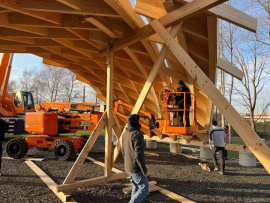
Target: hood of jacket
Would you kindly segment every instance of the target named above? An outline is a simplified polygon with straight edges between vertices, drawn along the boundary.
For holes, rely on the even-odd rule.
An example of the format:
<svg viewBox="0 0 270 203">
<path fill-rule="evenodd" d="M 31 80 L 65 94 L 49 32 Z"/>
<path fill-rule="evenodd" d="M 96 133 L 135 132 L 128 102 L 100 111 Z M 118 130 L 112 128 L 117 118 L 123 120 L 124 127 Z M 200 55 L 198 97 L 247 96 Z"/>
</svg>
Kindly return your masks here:
<svg viewBox="0 0 270 203">
<path fill-rule="evenodd" d="M 127 130 L 129 131 L 140 130 L 141 128 L 139 117 L 137 114 L 133 114 L 129 116 L 127 120 Z"/>
</svg>

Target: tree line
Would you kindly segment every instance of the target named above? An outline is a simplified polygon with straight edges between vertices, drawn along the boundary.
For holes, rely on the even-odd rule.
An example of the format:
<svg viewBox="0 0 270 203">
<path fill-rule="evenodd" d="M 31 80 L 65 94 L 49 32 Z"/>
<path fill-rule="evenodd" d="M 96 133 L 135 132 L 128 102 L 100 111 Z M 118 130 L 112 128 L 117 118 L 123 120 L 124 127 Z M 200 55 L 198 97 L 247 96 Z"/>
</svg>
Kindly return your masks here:
<svg viewBox="0 0 270 203">
<path fill-rule="evenodd" d="M 33 97 L 36 104 L 40 104 L 43 102 L 80 102 L 84 101 L 89 102 L 100 102 L 100 100 L 96 98 L 96 94 L 95 90 L 88 85 L 75 79 L 77 75 L 65 68 L 42 64 L 40 68 L 24 69 L 22 74 L 17 81 L 13 80 L 9 81 L 8 89 L 8 93 L 19 91 L 19 90 L 30 91 L 33 93 Z"/>
</svg>

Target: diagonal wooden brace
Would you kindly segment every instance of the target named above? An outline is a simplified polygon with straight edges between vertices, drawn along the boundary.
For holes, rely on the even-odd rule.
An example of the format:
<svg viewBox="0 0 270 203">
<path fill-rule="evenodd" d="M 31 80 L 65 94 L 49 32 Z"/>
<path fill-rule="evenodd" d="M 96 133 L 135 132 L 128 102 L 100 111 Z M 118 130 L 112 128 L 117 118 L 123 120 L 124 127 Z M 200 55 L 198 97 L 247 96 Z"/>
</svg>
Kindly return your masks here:
<svg viewBox="0 0 270 203">
<path fill-rule="evenodd" d="M 64 184 L 72 183 L 80 169 L 93 146 L 99 135 L 106 123 L 107 117 L 107 111 L 105 111 L 98 123 L 91 135 L 81 152 L 78 157 L 71 169 L 69 173 L 63 183 Z"/>
</svg>

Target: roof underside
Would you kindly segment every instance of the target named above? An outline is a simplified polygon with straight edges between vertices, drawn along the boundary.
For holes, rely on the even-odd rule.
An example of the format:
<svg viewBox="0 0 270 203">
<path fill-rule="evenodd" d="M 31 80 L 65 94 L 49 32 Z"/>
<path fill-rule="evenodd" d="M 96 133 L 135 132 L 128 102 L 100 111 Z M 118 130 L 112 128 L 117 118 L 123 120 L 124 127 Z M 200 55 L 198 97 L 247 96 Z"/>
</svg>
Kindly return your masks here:
<svg viewBox="0 0 270 203">
<path fill-rule="evenodd" d="M 144 20 L 135 12 L 131 3 L 126 0 L 82 0 L 78 1 L 72 0 L 0 0 L 0 53 L 30 53 L 42 57 L 45 64 L 58 66 L 66 68 L 77 74 L 77 79 L 87 83 L 95 89 L 99 98 L 105 101 L 106 95 L 106 72 L 107 68 L 106 57 L 99 54 L 99 50 L 107 43 L 124 37 L 145 25 Z M 114 88 L 113 93 L 115 99 L 120 99 L 134 105 L 153 66 L 159 52 L 156 42 L 163 43 L 157 35 L 152 35 L 115 52 Z M 217 47 L 215 38 L 209 43 L 209 36 L 216 38 L 216 15 L 211 21 L 211 13 L 205 11 L 183 21 L 177 39 L 197 65 L 214 81 L 215 75 L 215 69 L 211 69 L 216 59 Z M 168 66 L 164 63 L 162 68 L 153 85 L 155 93 L 150 92 L 144 103 L 143 109 L 157 115 L 157 110 L 154 102 L 165 85 L 175 89 L 179 78 L 188 83 L 188 77 L 186 71 L 169 51 L 166 58 Z M 189 81 L 197 100 L 197 119 L 201 129 L 205 128 L 207 117 L 209 117 L 208 98 L 196 83 Z M 174 1 L 166 1 L 161 9 L 165 14 L 184 5 L 185 1 L 172 0 Z"/>
</svg>

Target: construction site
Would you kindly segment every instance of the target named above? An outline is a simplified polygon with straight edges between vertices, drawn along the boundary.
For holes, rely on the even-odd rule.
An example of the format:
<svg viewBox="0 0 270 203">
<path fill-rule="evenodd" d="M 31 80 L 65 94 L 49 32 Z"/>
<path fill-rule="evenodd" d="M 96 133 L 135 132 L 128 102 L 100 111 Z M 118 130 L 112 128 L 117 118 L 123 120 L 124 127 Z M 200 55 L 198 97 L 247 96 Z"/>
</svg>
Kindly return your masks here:
<svg viewBox="0 0 270 203">
<path fill-rule="evenodd" d="M 219 32 L 220 20 L 226 21 L 253 33 L 257 31 L 258 23 L 256 19 L 229 5 L 223 0 L 137 0 L 133 3 L 127 0 L 0 0 L 0 112 L 14 135 L 24 135 L 3 142 L 2 170 L 3 174 L 0 178 L 0 202 L 129 202 L 132 187 L 124 168 L 124 162 L 121 152 L 122 139 L 126 129 L 127 117 L 132 114 L 140 114 L 140 123 L 145 142 L 146 165 L 150 172 L 149 193 L 143 202 L 270 202 L 270 150 L 266 141 L 262 140 L 220 91 L 217 87 L 217 74 L 219 69 L 241 81 L 245 75 L 241 70 L 219 56 Z M 17 53 L 26 53 L 41 57 L 44 64 L 67 69 L 76 74 L 76 79 L 91 86 L 105 105 L 95 102 L 45 102 L 36 105 L 31 91 L 20 91 L 9 94 L 7 92 L 13 57 Z M 239 159 L 226 159 L 226 174 L 222 176 L 214 170 L 209 142 L 209 131 L 211 127 L 214 105 L 243 141 L 245 145 L 226 143 L 226 151 L 239 153 Z M 177 87 L 182 82 L 191 92 L 177 92 Z M 185 100 L 181 107 L 175 104 L 179 93 Z M 88 136 L 75 136 L 78 131 L 90 132 Z"/>
</svg>

